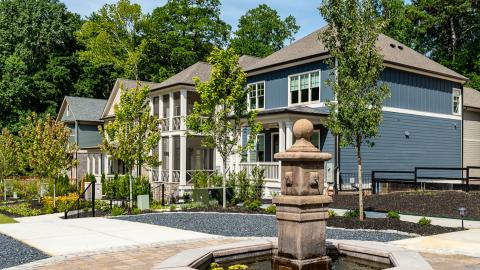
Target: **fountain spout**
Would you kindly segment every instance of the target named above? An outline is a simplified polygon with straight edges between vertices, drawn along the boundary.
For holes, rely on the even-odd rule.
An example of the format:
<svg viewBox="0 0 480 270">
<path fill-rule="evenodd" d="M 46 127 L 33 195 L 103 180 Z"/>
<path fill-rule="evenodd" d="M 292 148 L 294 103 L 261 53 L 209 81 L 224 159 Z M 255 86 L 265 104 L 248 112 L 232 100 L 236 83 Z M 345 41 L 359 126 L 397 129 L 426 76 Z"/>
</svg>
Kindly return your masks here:
<svg viewBox="0 0 480 270">
<path fill-rule="evenodd" d="M 281 195 L 275 197 L 273 201 L 277 206 L 278 234 L 278 252 L 273 259 L 273 270 L 280 270 L 325 270 L 330 269 L 331 260 L 326 254 L 325 236 L 326 232 L 326 221 L 328 217 L 328 204 L 332 201 L 331 197 L 324 195 L 324 162 L 332 158 L 331 154 L 322 152 L 310 143 L 310 139 L 313 133 L 313 124 L 308 120 L 302 119 L 295 122 L 293 129 L 296 140 L 295 144 L 284 152 L 275 154 L 275 159 L 282 161 L 281 182 Z"/>
</svg>

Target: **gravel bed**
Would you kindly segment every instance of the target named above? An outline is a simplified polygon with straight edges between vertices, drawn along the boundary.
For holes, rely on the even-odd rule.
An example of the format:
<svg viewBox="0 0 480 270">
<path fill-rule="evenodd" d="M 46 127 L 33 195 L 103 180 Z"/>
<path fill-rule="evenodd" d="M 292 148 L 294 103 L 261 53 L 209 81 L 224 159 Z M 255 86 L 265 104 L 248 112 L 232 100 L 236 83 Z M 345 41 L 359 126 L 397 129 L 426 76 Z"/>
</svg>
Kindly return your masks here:
<svg viewBox="0 0 480 270">
<path fill-rule="evenodd" d="M 277 222 L 275 216 L 263 215 L 234 214 L 212 213 L 156 213 L 150 214 L 131 216 L 115 217 L 118 219 L 157 225 L 218 235 L 237 237 L 277 237 Z M 327 228 L 327 238 L 332 239 L 342 239 L 372 241 L 386 242 L 413 237 L 408 235 L 399 233 L 377 231 L 365 230 L 352 230 L 331 228 Z"/>
<path fill-rule="evenodd" d="M 31 247 L 8 236 L 0 234 L 0 269 L 8 268 L 11 267 L 43 259 L 48 258 L 49 256 L 36 249 Z"/>
</svg>

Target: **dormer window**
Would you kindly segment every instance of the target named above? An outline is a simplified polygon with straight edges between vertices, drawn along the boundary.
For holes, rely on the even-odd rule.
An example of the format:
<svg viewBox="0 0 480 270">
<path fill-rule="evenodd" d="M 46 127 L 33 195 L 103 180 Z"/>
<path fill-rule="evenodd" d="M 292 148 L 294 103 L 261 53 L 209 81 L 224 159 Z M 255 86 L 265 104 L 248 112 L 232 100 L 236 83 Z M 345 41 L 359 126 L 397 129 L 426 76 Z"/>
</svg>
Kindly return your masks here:
<svg viewBox="0 0 480 270">
<path fill-rule="evenodd" d="M 248 84 L 247 87 L 248 89 L 249 107 L 251 110 L 260 109 L 264 109 L 265 103 L 265 98 L 264 100 L 265 92 L 265 82 L 258 82 L 256 83 Z"/>
<path fill-rule="evenodd" d="M 452 102 L 453 114 L 456 115 L 460 115 L 461 113 L 461 90 L 459 89 L 453 89 L 452 96 Z"/>
<path fill-rule="evenodd" d="M 299 74 L 289 76 L 289 84 L 290 104 L 297 104 L 315 102 L 320 100 L 320 71 L 313 71 L 315 72 L 310 72 Z"/>
</svg>

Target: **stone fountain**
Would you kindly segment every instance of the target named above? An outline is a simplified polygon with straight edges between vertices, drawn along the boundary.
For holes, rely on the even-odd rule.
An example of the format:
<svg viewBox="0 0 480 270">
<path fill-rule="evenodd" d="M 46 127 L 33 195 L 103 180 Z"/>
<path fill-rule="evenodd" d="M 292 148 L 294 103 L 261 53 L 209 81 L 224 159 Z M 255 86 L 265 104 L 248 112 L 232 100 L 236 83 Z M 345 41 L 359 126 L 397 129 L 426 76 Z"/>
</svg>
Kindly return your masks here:
<svg viewBox="0 0 480 270">
<path fill-rule="evenodd" d="M 273 270 L 280 270 L 315 269 L 317 270 L 330 269 L 331 259 L 326 254 L 326 221 L 328 217 L 328 204 L 332 202 L 332 198 L 324 194 L 324 162 L 332 158 L 332 154 L 320 152 L 310 141 L 313 131 L 313 125 L 309 120 L 301 119 L 294 124 L 293 130 L 296 141 L 293 146 L 284 152 L 275 154 L 275 159 L 282 161 L 281 182 L 281 195 L 275 197 L 273 201 L 277 206 L 278 234 L 278 254 L 273 257 Z"/>
</svg>

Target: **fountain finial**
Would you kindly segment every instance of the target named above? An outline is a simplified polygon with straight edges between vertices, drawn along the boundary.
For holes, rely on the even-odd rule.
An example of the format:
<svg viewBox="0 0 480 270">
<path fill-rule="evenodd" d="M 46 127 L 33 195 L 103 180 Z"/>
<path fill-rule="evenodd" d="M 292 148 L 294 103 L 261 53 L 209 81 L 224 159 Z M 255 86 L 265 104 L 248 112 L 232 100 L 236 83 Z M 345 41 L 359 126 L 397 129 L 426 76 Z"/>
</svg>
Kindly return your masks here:
<svg viewBox="0 0 480 270">
<path fill-rule="evenodd" d="M 297 121 L 296 121 L 293 127 L 293 132 L 296 139 L 296 140 L 303 139 L 310 141 L 311 138 L 313 133 L 314 128 L 313 123 L 306 119 L 301 119 Z"/>
</svg>

